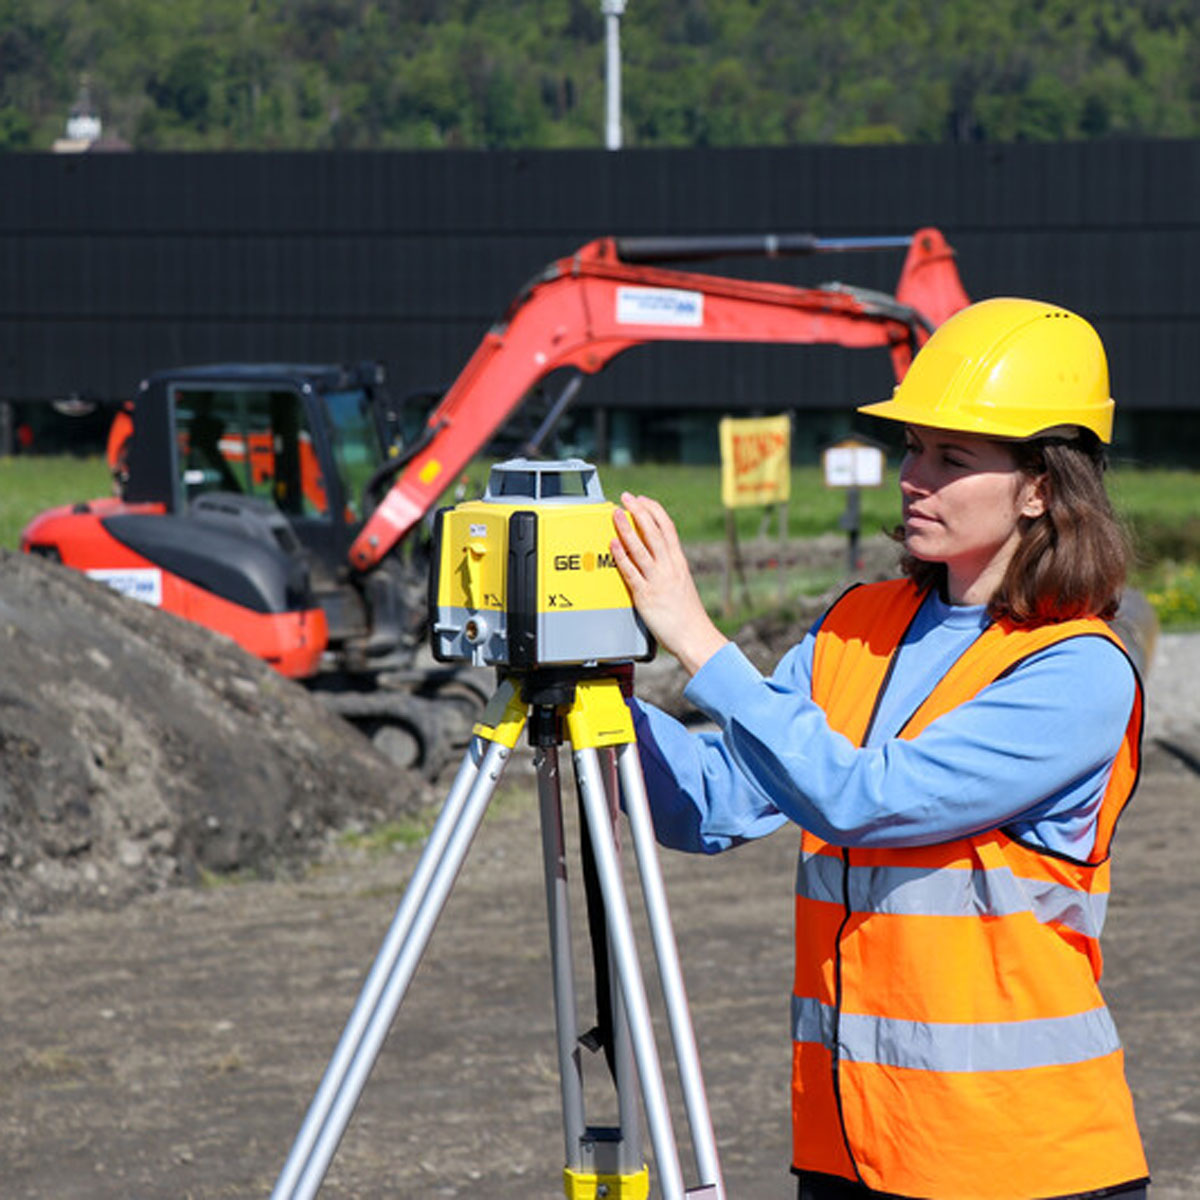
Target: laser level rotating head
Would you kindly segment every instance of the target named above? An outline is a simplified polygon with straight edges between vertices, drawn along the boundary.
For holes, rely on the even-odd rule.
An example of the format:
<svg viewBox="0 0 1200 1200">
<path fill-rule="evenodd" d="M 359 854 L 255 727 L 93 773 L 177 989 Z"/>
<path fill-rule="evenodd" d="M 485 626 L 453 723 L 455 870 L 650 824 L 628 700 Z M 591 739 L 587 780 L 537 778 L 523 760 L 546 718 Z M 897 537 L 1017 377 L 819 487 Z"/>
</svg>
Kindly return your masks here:
<svg viewBox="0 0 1200 1200">
<path fill-rule="evenodd" d="M 544 462 L 517 458 L 493 466 L 483 498 L 440 510 L 436 516 L 430 586 L 432 653 L 439 662 L 463 661 L 524 671 L 547 666 L 582 666 L 650 659 L 655 651 L 654 642 L 637 614 L 611 554 L 613 504 L 605 500 L 595 466 L 578 459 Z"/>
</svg>

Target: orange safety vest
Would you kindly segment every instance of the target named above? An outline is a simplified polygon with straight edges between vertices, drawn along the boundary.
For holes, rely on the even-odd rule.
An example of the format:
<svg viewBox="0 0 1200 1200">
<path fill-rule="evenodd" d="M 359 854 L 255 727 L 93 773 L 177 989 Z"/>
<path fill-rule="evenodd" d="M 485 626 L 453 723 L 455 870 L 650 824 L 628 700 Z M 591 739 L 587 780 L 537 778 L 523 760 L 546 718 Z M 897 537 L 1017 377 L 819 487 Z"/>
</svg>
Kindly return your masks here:
<svg viewBox="0 0 1200 1200">
<path fill-rule="evenodd" d="M 1143 701 L 1138 683 L 1137 699 L 1100 808 L 1095 848 L 1086 863 L 1020 843 L 1000 829 L 914 850 L 837 847 L 803 831 L 796 888 L 796 960 L 793 1002 L 793 1169 L 846 1177 L 893 1196 L 947 1200 L 1010 1200 L 1068 1196 L 1146 1179 L 1147 1167 L 1123 1070 L 1123 1052 L 1097 984 L 1102 969 L 1098 939 L 1109 888 L 1109 849 L 1118 816 L 1137 784 Z M 861 746 L 901 641 L 923 598 L 907 579 L 853 588 L 826 614 L 815 643 L 812 690 L 831 726 Z M 1069 636 L 1103 636 L 1121 645 L 1104 622 L 1091 617 L 1026 629 L 1004 622 L 991 624 L 939 683 L 898 736 L 909 739 L 1037 651 Z"/>
</svg>

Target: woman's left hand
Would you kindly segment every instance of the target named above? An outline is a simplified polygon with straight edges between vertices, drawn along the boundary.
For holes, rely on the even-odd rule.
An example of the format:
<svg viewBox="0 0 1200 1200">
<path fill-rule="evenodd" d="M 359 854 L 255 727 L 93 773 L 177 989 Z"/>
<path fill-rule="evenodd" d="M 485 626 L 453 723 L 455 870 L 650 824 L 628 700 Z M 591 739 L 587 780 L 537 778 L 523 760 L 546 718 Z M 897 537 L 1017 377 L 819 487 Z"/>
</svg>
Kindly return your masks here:
<svg viewBox="0 0 1200 1200">
<path fill-rule="evenodd" d="M 699 596 L 673 522 L 662 505 L 650 498 L 623 493 L 620 501 L 624 507 L 613 514 L 617 537 L 610 543 L 614 559 L 630 591 L 636 609 L 661 646 L 673 654 L 691 675 L 728 641 L 711 621 Z"/>
</svg>

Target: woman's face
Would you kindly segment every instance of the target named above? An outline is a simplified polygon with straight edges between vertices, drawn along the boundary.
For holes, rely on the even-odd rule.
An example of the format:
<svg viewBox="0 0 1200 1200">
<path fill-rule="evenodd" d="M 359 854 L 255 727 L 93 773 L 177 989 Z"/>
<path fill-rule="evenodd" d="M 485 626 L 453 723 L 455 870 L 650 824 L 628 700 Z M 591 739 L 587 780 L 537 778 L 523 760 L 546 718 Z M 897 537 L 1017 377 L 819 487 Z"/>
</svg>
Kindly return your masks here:
<svg viewBox="0 0 1200 1200">
<path fill-rule="evenodd" d="M 1008 563 L 1020 540 L 1020 521 L 1044 513 L 1043 480 L 1019 472 L 1010 449 L 1004 443 L 976 435 L 908 425 L 905 435 L 906 453 L 901 466 L 900 479 L 906 549 L 919 560 L 946 564 L 950 601 L 961 604 L 987 603 L 999 585 Z"/>
</svg>

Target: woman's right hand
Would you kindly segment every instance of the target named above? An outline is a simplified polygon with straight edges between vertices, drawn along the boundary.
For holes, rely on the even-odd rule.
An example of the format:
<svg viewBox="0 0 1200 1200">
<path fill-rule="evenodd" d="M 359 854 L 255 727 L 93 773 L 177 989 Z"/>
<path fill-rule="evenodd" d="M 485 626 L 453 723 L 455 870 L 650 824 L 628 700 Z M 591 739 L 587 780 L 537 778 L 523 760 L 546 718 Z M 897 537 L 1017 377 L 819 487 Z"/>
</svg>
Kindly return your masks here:
<svg viewBox="0 0 1200 1200">
<path fill-rule="evenodd" d="M 622 493 L 621 507 L 613 515 L 617 537 L 610 543 L 614 559 L 630 591 L 635 607 L 660 645 L 674 655 L 689 674 L 693 674 L 728 641 L 710 619 L 697 590 L 673 521 L 661 504 L 651 498 Z"/>
</svg>

